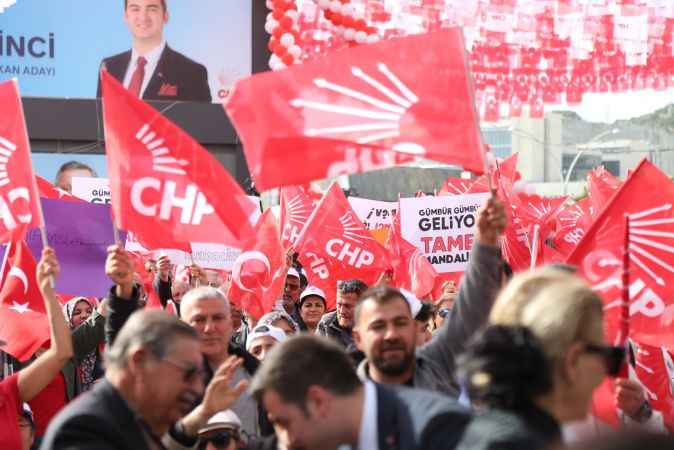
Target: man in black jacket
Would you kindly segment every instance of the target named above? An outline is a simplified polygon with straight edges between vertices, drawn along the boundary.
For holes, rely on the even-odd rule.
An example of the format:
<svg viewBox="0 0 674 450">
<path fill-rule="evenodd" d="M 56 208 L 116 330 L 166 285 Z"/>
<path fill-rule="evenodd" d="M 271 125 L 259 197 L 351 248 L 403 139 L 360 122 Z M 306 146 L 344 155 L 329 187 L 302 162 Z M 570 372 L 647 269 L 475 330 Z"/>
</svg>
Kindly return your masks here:
<svg viewBox="0 0 674 450">
<path fill-rule="evenodd" d="M 133 37 L 133 45 L 131 50 L 104 59 L 100 65 L 137 96 L 145 100 L 186 101 L 211 102 L 211 98 L 207 70 L 204 66 L 171 49 L 166 43 L 163 34 L 163 28 L 170 18 L 165 0 L 125 0 L 125 8 L 124 19 Z M 97 96 L 101 96 L 100 80 Z"/>
<path fill-rule="evenodd" d="M 337 449 L 341 444 L 362 450 L 432 450 L 437 449 L 450 450 L 454 448 L 469 420 L 469 414 L 448 397 L 424 391 L 378 385 L 370 382 L 362 383 L 357 376 L 349 358 L 339 346 L 324 337 L 301 335 L 290 338 L 274 347 L 253 379 L 250 390 L 265 406 L 281 442 L 289 448 L 314 449 Z"/>
<path fill-rule="evenodd" d="M 203 390 L 203 381 L 200 375 L 202 363 L 199 353 L 200 342 L 196 331 L 176 318 L 165 313 L 142 311 L 131 317 L 116 337 L 115 343 L 106 352 L 106 377 L 88 393 L 81 396 L 61 411 L 51 423 L 41 446 L 42 450 L 75 449 L 141 449 L 160 448 L 160 438 L 179 418 L 188 413 Z"/>
</svg>

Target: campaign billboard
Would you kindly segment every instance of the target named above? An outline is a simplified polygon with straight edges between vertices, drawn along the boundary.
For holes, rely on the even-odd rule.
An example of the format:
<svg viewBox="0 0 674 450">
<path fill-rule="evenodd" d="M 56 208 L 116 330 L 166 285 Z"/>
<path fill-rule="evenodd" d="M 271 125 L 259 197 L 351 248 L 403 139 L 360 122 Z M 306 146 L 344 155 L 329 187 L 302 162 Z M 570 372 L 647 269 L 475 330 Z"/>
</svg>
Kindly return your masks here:
<svg viewBox="0 0 674 450">
<path fill-rule="evenodd" d="M 119 0 L 92 2 L 88 0 L 19 0 L 0 11 L 0 81 L 18 77 L 22 95 L 32 97 L 93 98 L 97 96 L 99 70 L 104 67 L 128 88 L 137 88 L 138 95 L 147 100 L 221 102 L 226 98 L 234 81 L 251 73 L 252 45 L 252 0 L 200 0 L 196 2 L 181 0 Z"/>
</svg>

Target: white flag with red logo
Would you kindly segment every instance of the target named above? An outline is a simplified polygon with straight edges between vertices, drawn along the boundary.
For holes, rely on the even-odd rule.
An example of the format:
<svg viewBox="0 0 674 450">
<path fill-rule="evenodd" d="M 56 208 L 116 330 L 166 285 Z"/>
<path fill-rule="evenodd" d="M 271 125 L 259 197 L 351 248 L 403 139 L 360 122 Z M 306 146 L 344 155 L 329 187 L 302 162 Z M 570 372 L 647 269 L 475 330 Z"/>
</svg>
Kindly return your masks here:
<svg viewBox="0 0 674 450">
<path fill-rule="evenodd" d="M 225 108 L 243 142 L 247 160 L 257 187 L 264 189 L 390 166 L 421 157 L 457 165 L 476 173 L 483 173 L 484 153 L 466 58 L 462 30 L 456 27 L 426 34 L 412 35 L 348 49 L 280 71 L 257 74 L 238 82 Z"/>
<path fill-rule="evenodd" d="M 276 219 L 269 208 L 261 215 L 255 228 L 255 238 L 244 247 L 244 251 L 238 256 L 233 265 L 230 285 L 227 294 L 228 299 L 251 316 L 258 319 L 264 314 L 272 310 L 277 300 L 282 297 L 287 271 L 285 253 L 280 241 Z"/>
<path fill-rule="evenodd" d="M 353 210 L 338 184 L 333 183 L 311 215 L 296 242 L 294 248 L 299 254 L 299 259 L 307 273 L 309 284 L 319 287 L 327 294 L 327 309 L 335 308 L 336 283 L 341 280 L 358 279 L 369 285 L 374 284 L 383 272 L 390 267 L 386 250 L 382 247 L 365 227 Z"/>
<path fill-rule="evenodd" d="M 249 223 L 249 217 L 254 207 L 241 188 L 215 158 L 190 136 L 150 106 L 132 95 L 108 73 L 103 70 L 102 77 L 106 147 L 115 224 L 121 229 L 133 231 L 145 248 L 169 248 L 188 249 L 191 241 L 208 241 L 240 248 L 243 242 L 252 235 L 252 227 Z"/>
<path fill-rule="evenodd" d="M 302 229 L 306 223 L 314 208 L 317 203 L 309 194 L 304 186 L 288 186 L 280 189 L 280 219 L 281 237 L 284 248 L 290 248 L 296 241 Z"/>
<path fill-rule="evenodd" d="M 6 342 L 6 346 L 2 350 L 22 361 L 29 359 L 42 344 L 50 338 L 50 330 L 43 299 L 36 280 L 36 262 L 24 241 L 8 243 L 3 263 L 0 294 L 0 340 Z"/>
<path fill-rule="evenodd" d="M 30 158 L 30 150 L 21 100 L 18 89 L 17 81 L 15 79 L 0 83 L 0 243 L 24 239 L 27 229 L 43 226 L 40 217 L 40 211 L 39 198 Z"/>
</svg>

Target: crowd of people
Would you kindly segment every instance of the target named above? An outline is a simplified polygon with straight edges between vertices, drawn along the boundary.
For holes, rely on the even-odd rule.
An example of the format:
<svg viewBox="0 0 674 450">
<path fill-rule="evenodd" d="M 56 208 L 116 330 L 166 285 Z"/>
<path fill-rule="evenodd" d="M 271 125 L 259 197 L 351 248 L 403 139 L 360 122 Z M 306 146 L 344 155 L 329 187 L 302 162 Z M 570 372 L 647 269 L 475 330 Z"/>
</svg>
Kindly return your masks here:
<svg viewBox="0 0 674 450">
<path fill-rule="evenodd" d="M 5 354 L 4 378 L 0 383 L 0 448 L 7 449 L 355 449 L 540 449 L 576 445 L 580 448 L 599 448 L 607 443 L 582 444 L 585 438 L 605 438 L 612 433 L 599 427 L 590 410 L 593 393 L 606 376 L 617 377 L 615 395 L 624 431 L 643 432 L 660 428 L 639 383 L 620 376 L 626 360 L 624 349 L 604 343 L 602 301 L 575 273 L 573 266 L 551 266 L 513 276 L 501 255 L 499 244 L 507 219 L 502 203 L 493 195 L 479 212 L 470 259 L 460 284 L 446 282 L 438 298 L 420 299 L 382 278 L 375 287 L 358 280 L 336 280 L 335 310 L 328 312 L 326 292 L 308 284 L 303 268 L 295 262 L 288 272 L 274 309 L 256 320 L 227 299 L 227 280 L 211 277 L 199 266 L 190 267 L 188 282 L 178 281 L 166 256 L 148 262 L 140 275 L 131 255 L 121 246 L 110 246 L 104 270 L 112 283 L 105 299 L 75 297 L 62 306 L 53 287 L 58 283 L 59 263 L 52 249 L 45 248 L 35 273 L 50 324 L 51 339 L 24 365 Z M 163 307 L 174 303 L 175 314 L 146 308 L 148 291 L 138 280 L 149 275 Z M 669 438 L 644 435 L 641 441 L 627 437 L 619 442 L 653 442 L 654 448 L 674 448 Z"/>
</svg>

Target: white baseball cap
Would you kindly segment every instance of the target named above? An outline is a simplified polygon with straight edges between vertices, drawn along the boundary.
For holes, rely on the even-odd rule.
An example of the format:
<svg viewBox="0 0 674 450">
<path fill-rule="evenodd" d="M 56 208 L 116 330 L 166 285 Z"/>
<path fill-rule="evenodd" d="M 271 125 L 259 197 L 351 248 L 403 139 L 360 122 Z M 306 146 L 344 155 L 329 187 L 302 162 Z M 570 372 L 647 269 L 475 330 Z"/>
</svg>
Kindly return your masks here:
<svg viewBox="0 0 674 450">
<path fill-rule="evenodd" d="M 307 286 L 300 296 L 300 302 L 305 298 L 309 296 L 317 296 L 321 298 L 325 301 L 326 301 L 326 296 L 324 292 L 319 288 L 315 286 Z"/>
<path fill-rule="evenodd" d="M 412 317 L 415 318 L 422 308 L 422 302 L 411 292 L 404 289 L 399 289 L 401 293 L 405 299 L 408 303 L 412 314 Z"/>
<path fill-rule="evenodd" d="M 210 431 L 222 429 L 235 429 L 240 430 L 242 426 L 240 419 L 232 410 L 225 410 L 217 413 L 210 418 L 205 426 L 199 430 L 199 434 L 205 433 Z"/>
<path fill-rule="evenodd" d="M 287 276 L 291 276 L 295 277 L 299 279 L 300 278 L 300 274 L 298 270 L 293 267 L 292 267 L 288 270 L 287 275 Z"/>
<path fill-rule="evenodd" d="M 273 338 L 278 342 L 282 342 L 286 337 L 286 333 L 280 328 L 269 325 L 259 325 L 254 328 L 252 332 L 248 335 L 246 343 L 246 349 L 248 350 L 252 347 L 253 341 L 261 337 L 269 336 Z"/>
</svg>

